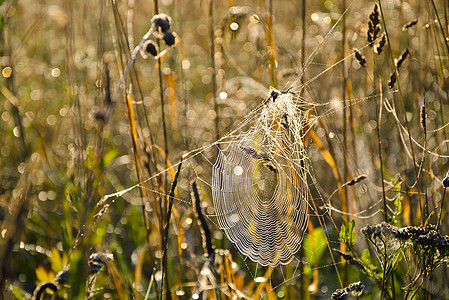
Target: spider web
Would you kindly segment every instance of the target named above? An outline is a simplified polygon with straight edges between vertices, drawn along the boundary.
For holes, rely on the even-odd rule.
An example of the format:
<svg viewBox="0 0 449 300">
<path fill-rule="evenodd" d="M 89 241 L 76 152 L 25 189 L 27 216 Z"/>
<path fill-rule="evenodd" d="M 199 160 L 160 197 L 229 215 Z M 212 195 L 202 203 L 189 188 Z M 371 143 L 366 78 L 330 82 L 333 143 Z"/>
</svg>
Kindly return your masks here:
<svg viewBox="0 0 449 300">
<path fill-rule="evenodd" d="M 325 217 L 331 218 L 329 210 L 321 196 L 304 143 L 304 139 L 310 127 L 317 123 L 319 119 L 335 113 L 336 108 L 329 102 L 318 104 L 299 96 L 300 92 L 345 60 L 352 57 L 352 54 L 331 65 L 320 66 L 313 61 L 319 50 L 336 27 L 338 21 L 328 33 L 319 47 L 310 55 L 303 68 L 303 75 L 311 65 L 320 67 L 320 72 L 301 85 L 301 75 L 287 84 L 289 92 L 282 92 L 270 87 L 261 103 L 228 133 L 219 140 L 189 152 L 183 155 L 179 181 L 177 187 L 179 194 L 172 199 L 183 205 L 194 206 L 190 196 L 190 184 L 193 180 L 199 183 L 208 221 L 221 230 L 237 250 L 243 264 L 238 267 L 246 269 L 256 283 L 265 283 L 265 290 L 260 291 L 259 297 L 272 292 L 286 284 L 293 283 L 306 273 L 316 269 L 325 269 L 338 265 L 331 253 L 331 259 L 325 263 L 318 263 L 319 253 L 340 244 L 335 238 L 330 238 L 333 228 L 328 227 Z M 169 194 L 148 187 L 146 183 L 175 169 L 179 163 L 150 177 L 135 185 L 104 196 L 100 203 L 122 197 L 137 205 L 135 196 L 126 198 L 127 194 L 138 188 L 166 197 Z M 221 285 L 214 280 L 210 266 L 206 268 L 207 262 L 203 268 L 193 295 L 216 288 Z M 347 105 L 364 101 L 375 96 L 370 96 L 344 100 Z M 319 227 L 309 235 L 310 228 L 309 220 L 312 216 Z M 319 107 L 325 107 L 325 112 L 319 116 L 311 115 Z M 202 283 L 204 277 L 207 277 L 206 283 Z M 304 254 L 298 255 L 300 248 Z"/>
<path fill-rule="evenodd" d="M 231 140 L 225 149 L 220 150 L 212 171 L 212 187 L 213 203 L 220 228 L 243 255 L 264 266 L 275 266 L 279 264 L 288 264 L 301 246 L 307 225 L 308 217 L 307 205 L 309 196 L 306 176 L 309 171 L 307 157 L 302 140 L 306 115 L 294 105 L 292 94 L 283 94 L 273 89 L 259 116 L 251 126 L 249 132 L 243 132 Z"/>
<path fill-rule="evenodd" d="M 321 211 L 317 210 L 317 205 L 324 207 L 324 202 L 320 195 L 304 142 L 309 126 L 317 122 L 317 118 L 309 115 L 315 105 L 305 101 L 294 92 L 282 92 L 271 87 L 267 95 L 260 105 L 244 118 L 236 128 L 219 140 L 183 155 L 179 181 L 177 186 L 178 194 L 174 200 L 189 207 L 194 205 L 190 195 L 190 184 L 195 180 L 199 185 L 207 220 L 222 231 L 235 248 L 244 268 L 256 282 L 265 284 L 266 288 L 260 292 L 260 297 L 277 289 L 285 284 L 293 283 L 307 272 L 314 268 L 326 269 L 339 263 L 333 259 L 324 265 L 316 261 L 319 252 L 338 246 L 339 242 L 328 237 L 332 230 L 323 219 L 330 216 L 327 208 Z M 105 195 L 100 202 L 104 203 L 109 199 L 124 197 L 137 205 L 141 202 L 134 196 L 126 198 L 127 194 L 138 188 L 168 198 L 168 194 L 148 187 L 146 183 L 155 178 L 167 175 L 170 169 L 166 169 L 140 183 L 112 194 Z M 193 295 L 221 286 L 213 278 L 212 267 L 202 268 L 201 275 Z M 315 235 L 309 235 L 309 217 L 319 219 L 320 228 L 315 228 Z M 201 283 L 203 277 L 207 277 L 207 284 Z M 171 170 L 175 170 L 179 164 L 174 164 Z M 297 255 L 301 248 L 305 254 Z"/>
<path fill-rule="evenodd" d="M 208 221 L 221 230 L 237 250 L 246 269 L 251 275 L 255 282 L 269 281 L 271 288 L 266 289 L 266 293 L 297 280 L 308 270 L 325 269 L 340 264 L 332 256 L 329 262 L 321 264 L 315 261 L 319 253 L 340 244 L 332 231 L 336 229 L 333 223 L 332 212 L 340 216 L 348 214 L 360 219 L 374 218 L 381 213 L 379 206 L 380 200 L 376 199 L 355 213 L 344 212 L 330 202 L 331 194 L 326 201 L 325 193 L 316 180 L 307 148 L 304 141 L 309 129 L 323 118 L 332 116 L 341 108 L 328 101 L 318 103 L 300 96 L 305 89 L 313 97 L 313 83 L 324 78 L 327 73 L 351 58 L 352 54 L 330 65 L 318 65 L 314 59 L 342 19 L 342 15 L 305 62 L 300 75 L 287 84 L 289 92 L 279 91 L 273 88 L 267 89 L 266 98 L 220 139 L 183 155 L 177 196 L 173 199 L 189 208 L 193 205 L 190 195 L 190 184 L 193 180 L 199 183 L 201 197 Z M 166 196 L 168 194 L 149 188 L 146 183 L 171 171 L 166 169 L 131 187 L 104 196 L 101 202 L 122 197 L 136 188 L 142 188 L 150 192 Z M 379 98 L 377 94 L 344 100 L 344 107 Z M 211 285 L 199 285 L 195 293 L 216 288 L 220 284 L 216 282 Z M 311 67 L 320 70 L 306 81 L 303 77 Z M 317 225 L 315 232 L 309 226 L 312 217 Z M 399 129 L 405 136 L 405 129 L 397 119 Z M 319 108 L 324 108 L 324 113 L 313 115 Z M 395 108 L 390 108 L 396 120 Z M 269 269 L 276 269 L 266 277 Z M 322 238 L 320 238 L 317 229 L 321 230 Z M 175 170 L 178 164 L 174 164 L 171 169 Z M 278 281 L 271 278 L 281 277 Z M 208 282 L 213 282 L 210 275 Z M 301 249 L 304 253 L 297 255 Z"/>
<path fill-rule="evenodd" d="M 300 278 L 314 269 L 326 270 L 341 263 L 331 256 L 324 263 L 318 263 L 319 254 L 339 246 L 336 236 L 331 237 L 334 227 L 329 227 L 324 217 L 332 218 L 329 213 L 332 208 L 336 211 L 331 205 L 327 206 L 320 195 L 318 184 L 315 179 L 304 141 L 308 128 L 318 121 L 317 117 L 310 116 L 310 112 L 315 108 L 314 104 L 305 101 L 294 92 L 283 92 L 270 88 L 267 96 L 260 105 L 244 118 L 236 128 L 217 141 L 183 155 L 179 181 L 177 186 L 178 194 L 173 200 L 188 207 L 193 206 L 193 201 L 190 197 L 190 183 L 195 180 L 199 185 L 207 220 L 222 231 L 235 248 L 242 263 L 237 265 L 247 271 L 256 283 L 265 285 L 259 296 L 274 292 L 286 284 L 293 284 Z M 221 286 L 215 277 L 207 260 L 192 295 L 198 295 L 204 291 L 213 290 Z M 170 171 L 167 169 L 131 187 L 103 197 L 101 202 L 125 196 L 134 189 L 141 188 L 164 197 L 169 195 L 149 188 L 145 183 L 159 176 L 165 176 Z M 309 220 L 311 216 L 319 226 L 310 234 Z M 178 164 L 174 164 L 171 169 L 175 170 Z M 335 288 L 340 287 L 335 281 Z M 297 254 L 302 249 L 303 254 Z M 375 215 L 380 212 L 377 208 Z"/>
</svg>

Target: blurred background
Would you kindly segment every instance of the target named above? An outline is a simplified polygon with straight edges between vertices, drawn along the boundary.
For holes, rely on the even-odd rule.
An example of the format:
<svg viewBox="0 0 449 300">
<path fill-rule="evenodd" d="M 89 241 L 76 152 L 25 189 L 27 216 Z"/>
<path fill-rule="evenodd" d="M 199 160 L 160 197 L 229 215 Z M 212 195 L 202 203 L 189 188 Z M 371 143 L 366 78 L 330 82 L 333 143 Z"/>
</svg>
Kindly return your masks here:
<svg viewBox="0 0 449 300">
<path fill-rule="evenodd" d="M 328 298 L 340 285 L 335 269 L 341 273 L 343 286 L 361 279 L 365 286 L 364 299 L 378 298 L 382 289 L 370 273 L 348 264 L 338 253 L 331 255 L 327 247 L 339 249 L 361 259 L 368 244 L 360 229 L 386 220 L 398 227 L 441 223 L 440 232 L 447 235 L 446 211 L 442 182 L 448 170 L 448 53 L 448 1 L 381 1 L 374 41 L 369 41 L 370 19 L 377 1 L 244 1 L 168 0 L 150 1 L 2 0 L 0 8 L 0 100 L 0 228 L 0 287 L 4 298 L 30 299 L 38 286 L 46 281 L 55 283 L 43 293 L 49 298 L 55 293 L 62 298 L 143 298 L 159 299 L 162 277 L 173 298 L 260 298 Z M 313 211 L 304 248 L 297 256 L 297 264 L 256 270 L 257 266 L 241 257 L 215 224 L 213 217 L 207 218 L 216 250 L 215 263 L 205 269 L 203 225 L 198 225 L 190 190 L 191 180 L 199 182 L 201 206 L 205 215 L 213 215 L 212 195 L 201 179 L 209 182 L 217 147 L 184 163 L 170 216 L 168 194 L 182 154 L 230 137 L 228 133 L 243 123 L 253 125 L 253 112 L 268 96 L 270 86 L 295 93 L 299 105 L 309 112 L 309 126 L 303 136 L 311 162 L 310 181 L 319 210 Z M 151 26 L 154 14 L 169 14 L 176 42 L 168 46 L 161 30 L 150 37 L 158 47 L 158 56 L 138 54 L 123 87 L 116 92 L 133 50 Z M 420 271 L 420 263 L 410 248 L 395 268 L 388 297 L 401 296 L 409 285 Z M 440 299 L 448 298 L 447 263 L 424 283 L 425 295 Z M 342 248 L 341 226 L 354 220 L 354 240 Z M 382 267 L 372 249 L 362 261 L 382 275 Z M 103 197 L 143 182 L 140 187 L 109 197 Z M 345 184 L 363 174 L 367 178 L 354 185 Z M 172 217 L 168 238 L 164 234 L 167 217 Z M 164 237 L 168 239 L 168 250 L 164 250 Z M 161 267 L 164 253 L 167 265 Z"/>
</svg>

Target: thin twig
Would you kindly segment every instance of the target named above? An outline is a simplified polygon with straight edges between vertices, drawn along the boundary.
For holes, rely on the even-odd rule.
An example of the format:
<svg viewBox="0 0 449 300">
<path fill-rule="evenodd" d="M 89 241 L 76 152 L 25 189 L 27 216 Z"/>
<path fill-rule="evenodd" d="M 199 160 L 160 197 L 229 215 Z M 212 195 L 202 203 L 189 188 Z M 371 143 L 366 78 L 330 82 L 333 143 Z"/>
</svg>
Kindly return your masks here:
<svg viewBox="0 0 449 300">
<path fill-rule="evenodd" d="M 441 219 L 444 207 L 444 203 L 446 191 L 446 187 L 444 187 L 443 190 L 443 194 L 441 204 L 440 212 L 437 223 L 436 227 L 436 231 L 439 231 L 439 228 L 441 223 Z"/>
<path fill-rule="evenodd" d="M 160 299 L 163 300 L 164 282 L 164 274 L 165 264 L 167 253 L 168 235 L 169 231 L 170 219 L 173 205 L 174 193 L 177 183 L 183 161 L 181 157 L 181 161 L 178 165 L 178 169 L 173 181 L 171 188 L 171 190 L 169 196 L 169 205 L 167 213 L 166 225 L 164 231 L 164 240 L 163 249 L 162 268 L 161 289 L 161 295 Z"/>
<path fill-rule="evenodd" d="M 143 37 L 139 44 L 133 51 L 121 79 L 119 85 L 116 90 L 114 94 L 113 98 L 116 98 L 121 90 L 124 88 L 124 84 L 127 76 L 133 64 L 136 59 L 138 54 L 147 40 L 148 40 L 155 29 L 155 25 L 153 23 L 152 25 L 148 31 Z"/>
</svg>

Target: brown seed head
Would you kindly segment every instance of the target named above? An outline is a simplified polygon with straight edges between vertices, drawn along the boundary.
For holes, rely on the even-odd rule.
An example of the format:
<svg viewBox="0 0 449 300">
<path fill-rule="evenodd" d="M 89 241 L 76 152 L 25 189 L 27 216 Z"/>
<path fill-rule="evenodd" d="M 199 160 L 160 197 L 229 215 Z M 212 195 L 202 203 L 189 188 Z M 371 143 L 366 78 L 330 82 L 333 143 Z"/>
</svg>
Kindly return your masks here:
<svg viewBox="0 0 449 300">
<path fill-rule="evenodd" d="M 168 46 L 173 46 L 175 44 L 176 40 L 176 33 L 170 32 L 171 31 L 166 31 L 164 34 L 163 39 L 167 45 Z"/>
<path fill-rule="evenodd" d="M 415 19 L 405 24 L 402 28 L 403 31 L 407 30 L 407 29 L 412 27 L 417 24 L 418 20 L 419 19 Z"/>
<path fill-rule="evenodd" d="M 395 72 L 392 72 L 390 76 L 390 79 L 388 83 L 390 89 L 394 89 L 393 88 L 396 82 L 396 76 Z"/>
<path fill-rule="evenodd" d="M 420 110 L 420 122 L 422 129 L 423 127 L 424 132 L 426 132 L 426 110 L 425 105 L 421 105 Z"/>
<path fill-rule="evenodd" d="M 152 40 L 148 40 L 144 45 L 143 48 L 146 52 L 152 54 L 150 55 L 157 56 L 159 52 L 159 50 L 158 45 L 153 41 Z"/>
<path fill-rule="evenodd" d="M 165 14 L 161 13 L 160 14 L 153 16 L 152 20 L 151 21 L 163 32 L 165 32 L 169 30 L 172 22 L 171 17 Z"/>
<path fill-rule="evenodd" d="M 410 52 L 408 48 L 406 48 L 402 53 L 398 59 L 396 61 L 396 66 L 398 70 L 399 70 L 401 66 L 407 57 L 409 56 Z"/>
<path fill-rule="evenodd" d="M 386 44 L 386 35 L 387 34 L 383 33 L 380 42 L 379 40 L 379 44 L 375 46 L 375 51 L 377 54 L 381 54 L 383 51 L 383 49 Z"/>
<path fill-rule="evenodd" d="M 354 51 L 353 49 L 355 56 L 355 57 L 358 61 L 362 67 L 366 67 L 366 60 L 365 58 L 359 50 L 354 48 Z"/>
<path fill-rule="evenodd" d="M 369 16 L 368 26 L 367 39 L 370 44 L 372 48 L 373 44 L 377 37 L 381 29 L 379 16 L 379 12 L 377 4 L 376 4 L 373 10 Z"/>
</svg>

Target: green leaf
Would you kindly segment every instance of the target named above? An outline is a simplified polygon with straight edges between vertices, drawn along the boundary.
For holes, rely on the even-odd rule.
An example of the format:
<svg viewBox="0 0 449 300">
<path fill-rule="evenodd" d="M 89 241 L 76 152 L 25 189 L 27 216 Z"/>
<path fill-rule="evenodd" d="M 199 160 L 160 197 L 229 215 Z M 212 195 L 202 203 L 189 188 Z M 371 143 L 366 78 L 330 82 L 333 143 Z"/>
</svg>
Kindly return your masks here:
<svg viewBox="0 0 449 300">
<path fill-rule="evenodd" d="M 362 255 L 361 259 L 363 264 L 364 264 L 366 268 L 372 272 L 376 270 L 376 266 L 375 266 L 371 263 L 371 259 L 369 250 L 367 249 L 365 249 L 362 254 Z"/>
<path fill-rule="evenodd" d="M 347 235 L 348 239 L 348 244 L 352 246 L 355 242 L 355 221 L 353 220 L 352 219 L 349 223 Z"/>
<path fill-rule="evenodd" d="M 17 287 L 16 287 L 12 285 L 11 284 L 11 288 L 12 292 L 17 299 L 17 300 L 21 300 L 25 299 L 25 293 L 26 295 L 25 291 L 22 290 Z"/>
<path fill-rule="evenodd" d="M 371 261 L 370 253 L 368 249 L 364 249 L 363 254 L 362 252 L 362 257 L 361 257 L 363 264 L 364 262 L 367 266 L 368 265 L 372 262 Z"/>
<path fill-rule="evenodd" d="M 84 258 L 85 254 L 83 254 L 82 250 L 78 249 L 72 253 L 70 267 L 70 273 L 71 294 L 70 299 L 85 299 L 85 288 L 86 282 L 85 282 L 87 271 L 87 262 Z"/>
<path fill-rule="evenodd" d="M 398 196 L 398 198 L 397 196 L 394 202 L 394 204 L 396 208 L 396 214 L 400 214 L 402 210 L 402 202 L 403 198 L 402 196 Z"/>
<path fill-rule="evenodd" d="M 114 160 L 120 153 L 120 151 L 116 149 L 110 151 L 103 156 L 103 163 L 102 161 L 103 166 L 106 166 Z"/>
<path fill-rule="evenodd" d="M 344 220 L 343 221 L 343 222 L 341 226 L 339 236 L 339 240 L 342 242 L 344 242 L 345 238 L 346 228 L 346 224 Z"/>
<path fill-rule="evenodd" d="M 1 31 L 4 27 L 4 16 L 2 15 L 0 15 L 0 29 Z M 3 0 L 0 0 L 1 1 Z"/>
<path fill-rule="evenodd" d="M 343 221 L 343 223 L 341 226 L 339 240 L 345 244 L 350 247 L 354 245 L 355 241 L 355 231 L 354 233 L 355 224 L 354 220 L 352 220 L 346 225 L 345 221 Z"/>
</svg>

